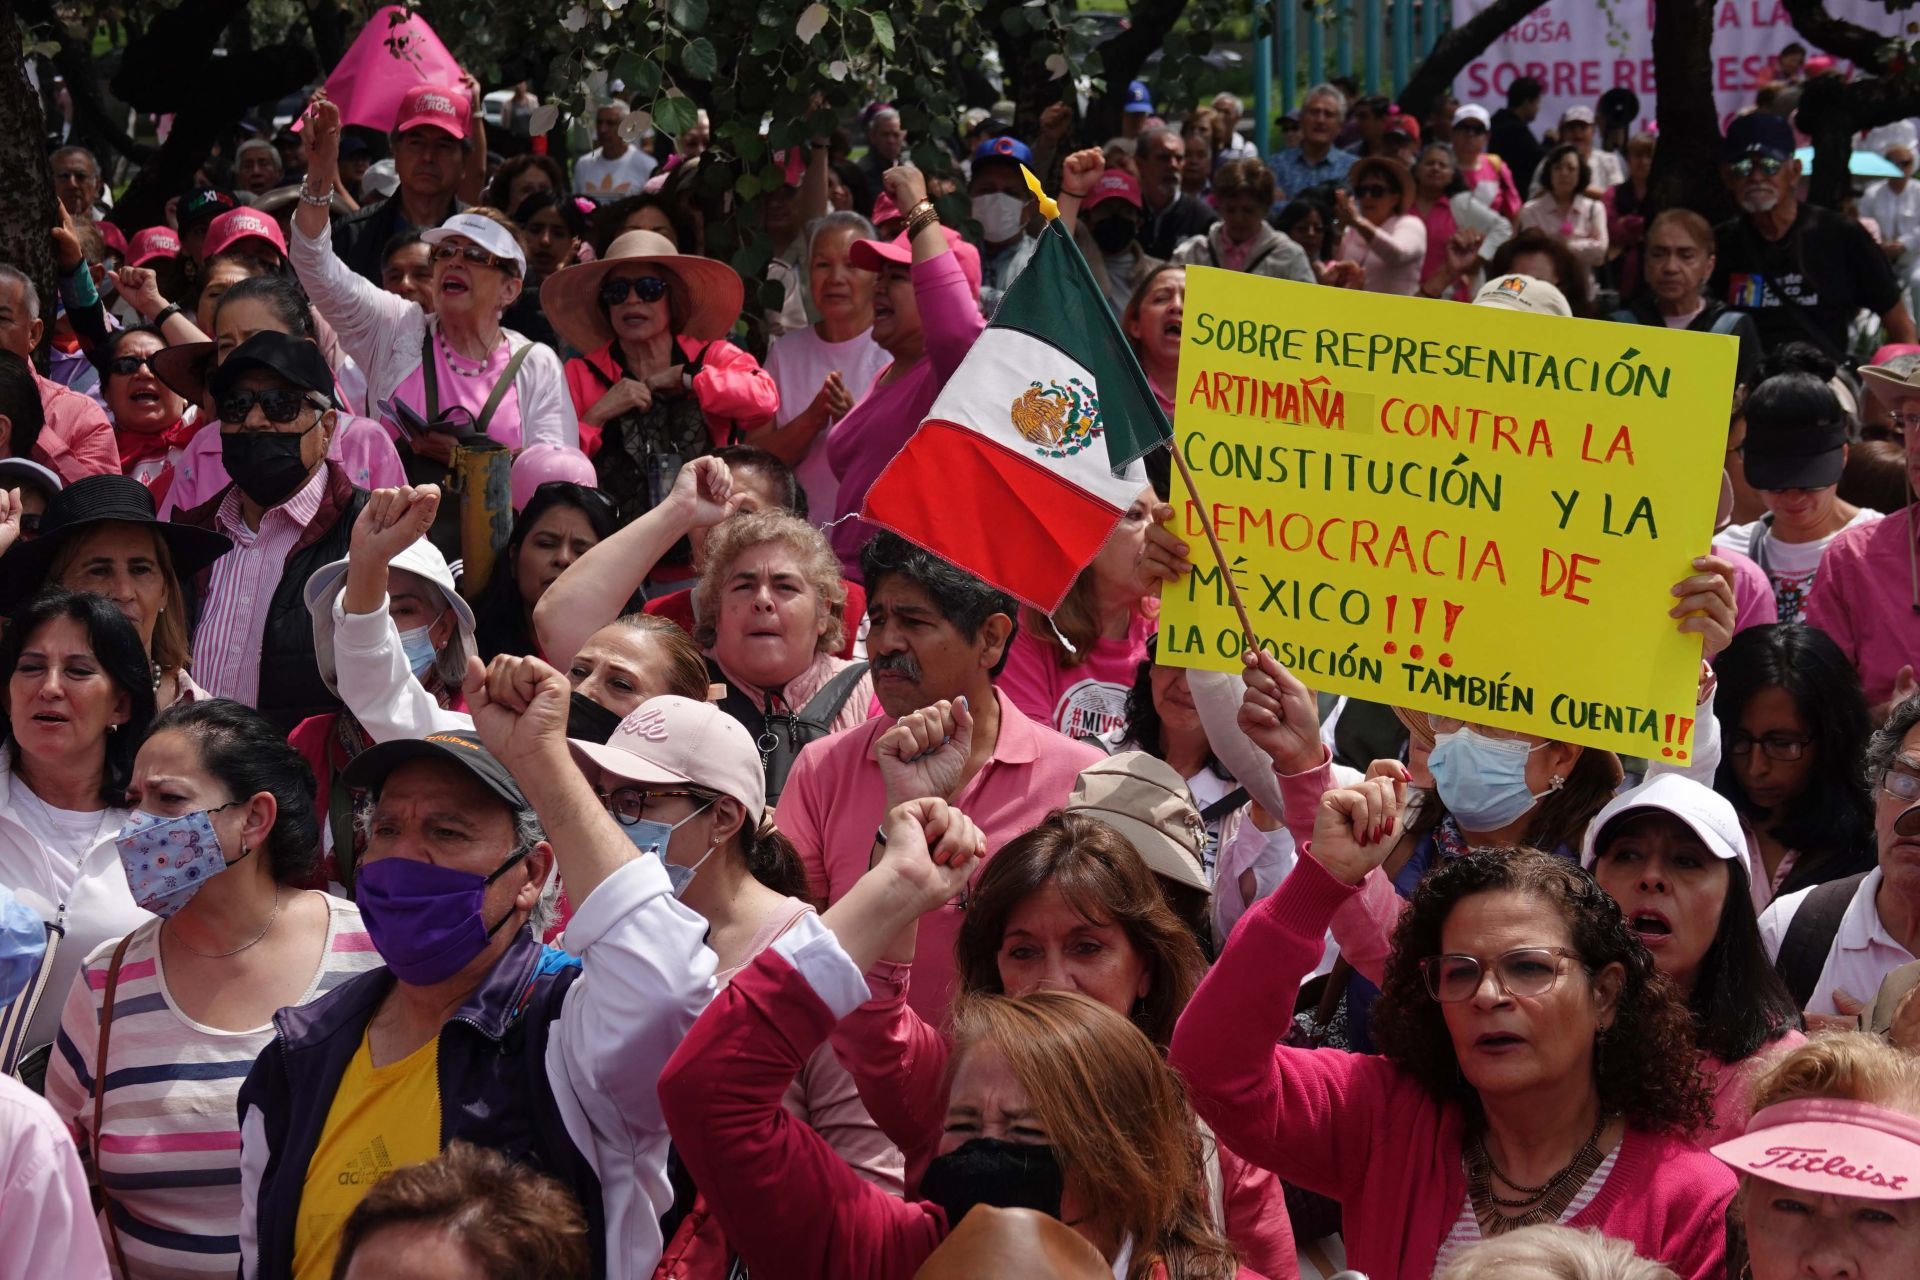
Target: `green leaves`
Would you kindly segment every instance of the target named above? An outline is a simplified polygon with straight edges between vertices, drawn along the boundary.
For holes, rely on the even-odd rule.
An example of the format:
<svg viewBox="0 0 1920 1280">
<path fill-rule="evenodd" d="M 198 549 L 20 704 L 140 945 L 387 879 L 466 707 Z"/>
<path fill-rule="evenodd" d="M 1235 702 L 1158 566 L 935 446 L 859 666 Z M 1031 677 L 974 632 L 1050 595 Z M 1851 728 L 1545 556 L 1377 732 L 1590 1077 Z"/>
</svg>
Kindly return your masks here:
<svg viewBox="0 0 1920 1280">
<path fill-rule="evenodd" d="M 875 11 L 868 14 L 871 24 L 875 41 L 887 55 L 895 52 L 895 31 L 891 20 L 886 14 Z"/>
<path fill-rule="evenodd" d="M 711 81 L 719 68 L 716 48 L 706 37 L 698 37 L 688 42 L 682 53 L 680 61 L 687 74 L 700 81 Z"/>
<path fill-rule="evenodd" d="M 709 7 L 708 0 L 668 0 L 668 16 L 672 23 L 684 32 L 698 32 L 706 26 L 709 15 Z"/>
<path fill-rule="evenodd" d="M 683 97 L 661 97 L 655 100 L 651 112 L 656 128 L 676 138 L 697 124 L 697 109 L 690 99 Z"/>
</svg>

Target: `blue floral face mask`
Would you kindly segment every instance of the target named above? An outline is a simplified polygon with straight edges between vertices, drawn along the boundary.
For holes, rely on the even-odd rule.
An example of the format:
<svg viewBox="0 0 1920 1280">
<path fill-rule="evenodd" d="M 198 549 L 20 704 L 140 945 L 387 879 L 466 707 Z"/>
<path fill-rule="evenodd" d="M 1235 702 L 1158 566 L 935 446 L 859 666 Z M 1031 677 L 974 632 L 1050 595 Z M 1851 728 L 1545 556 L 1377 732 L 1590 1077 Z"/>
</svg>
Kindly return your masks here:
<svg viewBox="0 0 1920 1280">
<path fill-rule="evenodd" d="M 139 906 L 162 917 L 172 917 L 212 877 L 250 855 L 249 849 L 231 863 L 227 862 L 209 816 L 242 802 L 236 800 L 212 809 L 200 810 L 174 817 L 161 817 L 137 810 L 130 815 L 115 841 L 133 898 Z"/>
</svg>

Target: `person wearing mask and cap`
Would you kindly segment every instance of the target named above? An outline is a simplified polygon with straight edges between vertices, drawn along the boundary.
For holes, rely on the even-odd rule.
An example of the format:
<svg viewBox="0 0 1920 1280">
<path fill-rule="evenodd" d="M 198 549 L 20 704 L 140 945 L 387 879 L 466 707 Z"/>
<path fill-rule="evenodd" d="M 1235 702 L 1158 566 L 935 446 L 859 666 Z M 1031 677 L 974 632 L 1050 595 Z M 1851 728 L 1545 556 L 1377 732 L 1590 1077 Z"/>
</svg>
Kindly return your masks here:
<svg viewBox="0 0 1920 1280">
<path fill-rule="evenodd" d="M 1849 418 L 1826 383 L 1809 373 L 1783 373 L 1762 381 L 1744 403 L 1746 434 L 1743 450 L 1747 483 L 1761 493 L 1769 511 L 1754 522 L 1731 526 L 1718 534 L 1715 540 L 1752 559 L 1770 577 L 1780 623 L 1800 621 L 1827 546 L 1841 532 L 1880 521 L 1882 513 L 1843 502 L 1836 493 L 1847 455 Z"/>
<path fill-rule="evenodd" d="M 1920 552 L 1916 552 L 1916 505 L 1911 503 L 1885 520 L 1836 534 L 1821 557 L 1821 570 L 1806 605 L 1804 620 L 1826 632 L 1841 648 L 1859 676 L 1876 720 L 1884 717 L 1893 706 L 1920 689 L 1915 679 L 1915 657 L 1920 654 Z M 1883 407 L 1904 441 L 1908 495 L 1920 492 L 1920 368 L 1902 375 L 1872 365 L 1860 371 L 1869 397 Z"/>
<path fill-rule="evenodd" d="M 1800 201 L 1796 192 L 1801 173 L 1792 126 L 1780 116 L 1758 111 L 1733 120 L 1722 148 L 1721 175 L 1742 212 L 1716 228 L 1716 262 L 1708 294 L 1752 315 L 1769 352 L 1791 341 L 1810 341 L 1832 359 L 1841 359 L 1849 349 L 1848 331 L 1858 311 L 1865 307 L 1882 318 L 1888 342 L 1916 342 L 1915 326 L 1889 262 L 1856 220 Z"/>
<path fill-rule="evenodd" d="M 1059 207 L 1061 224 L 1073 235 L 1100 288 L 1117 318 L 1125 311 L 1138 285 L 1162 263 L 1148 254 L 1140 242 L 1142 223 L 1140 184 L 1132 174 L 1111 167 L 1102 172 L 1088 162 L 1099 154 L 1083 150 L 1068 157 L 1064 167 Z"/>
<path fill-rule="evenodd" d="M 362 208 L 331 230 L 334 254 L 353 272 L 376 285 L 380 282 L 382 249 L 395 234 L 408 228 L 435 228 L 468 206 L 457 195 L 473 144 L 474 125 L 481 104 L 468 101 L 465 87 L 423 83 L 414 85 L 402 95 L 390 135 L 392 160 L 399 184 L 391 196 L 372 202 L 362 201 Z M 315 174 L 311 138 L 307 138 L 308 172 L 303 181 L 300 213 L 324 212 L 330 204 L 337 173 L 338 129 L 336 124 L 325 174 Z M 310 235 L 327 234 L 325 223 Z"/>
<path fill-rule="evenodd" d="M 3 1280 L 28 1280 L 57 1275 L 74 1280 L 108 1280 L 110 1273 L 85 1174 L 71 1136 L 50 1105 L 12 1075 L 10 1060 L 0 1072 L 0 1236 L 9 1243 L 0 1264 Z M 17 901 L 11 889 L 0 885 L 0 1027 L 11 1028 L 12 1014 L 37 976 L 46 946 L 46 932 L 38 914 Z"/>
<path fill-rule="evenodd" d="M 342 782 L 371 792 L 367 848 L 354 885 L 363 920 L 385 966 L 342 983 L 313 1004 L 280 1013 L 273 1048 L 260 1054 L 240 1091 L 241 1276 L 317 1280 L 332 1274 L 341 1226 L 384 1168 L 420 1163 L 458 1139 L 558 1176 L 587 1209 L 595 1275 L 624 1280 L 650 1277 L 661 1255 L 660 1219 L 674 1200 L 658 1084 L 662 1067 L 713 993 L 715 965 L 706 919 L 679 900 L 680 883 L 669 871 L 719 843 L 723 805 L 643 829 L 644 847 L 603 806 L 569 750 L 567 679 L 537 659 L 500 656 L 489 668 L 472 659 L 463 688 L 478 729 L 377 744 L 356 758 Z M 575 907 L 561 951 L 540 944 L 561 880 Z M 369 1146 L 385 1155 L 373 1168 L 365 1162 Z"/>
<path fill-rule="evenodd" d="M 197 508 L 175 513 L 177 521 L 217 531 L 234 540 L 234 549 L 215 561 L 206 578 L 194 644 L 197 678 L 209 693 L 252 705 L 287 730 L 308 716 L 340 709 L 321 679 L 302 591 L 313 570 L 344 555 L 354 521 L 369 497 L 327 453 L 340 416 L 333 395 L 333 377 L 316 345 L 303 339 L 268 330 L 237 346 L 207 382 L 219 421 L 223 466 L 234 482 Z"/>
<path fill-rule="evenodd" d="M 980 309 L 983 316 L 991 318 L 1000 300 L 1029 261 L 1039 241 L 1027 231 L 1036 211 L 1036 201 L 1026 185 L 1023 166 L 1030 167 L 1034 161 L 1030 149 L 1016 137 L 1000 136 L 983 140 L 973 152 L 968 185 L 972 216 L 981 226 L 984 239 Z"/>
</svg>

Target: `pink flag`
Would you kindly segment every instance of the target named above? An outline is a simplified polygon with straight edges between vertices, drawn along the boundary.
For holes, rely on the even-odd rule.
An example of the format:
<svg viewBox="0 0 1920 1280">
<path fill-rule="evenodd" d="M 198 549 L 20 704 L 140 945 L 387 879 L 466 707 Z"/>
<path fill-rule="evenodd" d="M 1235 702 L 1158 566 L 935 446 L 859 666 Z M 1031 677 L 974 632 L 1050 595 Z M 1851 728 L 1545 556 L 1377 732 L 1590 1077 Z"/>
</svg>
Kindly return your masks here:
<svg viewBox="0 0 1920 1280">
<path fill-rule="evenodd" d="M 376 11 L 324 83 L 327 97 L 338 105 L 344 124 L 363 126 L 385 132 L 393 128 L 403 95 L 416 84 L 427 83 L 455 88 L 461 83 L 462 69 L 423 17 L 394 4 Z"/>
</svg>

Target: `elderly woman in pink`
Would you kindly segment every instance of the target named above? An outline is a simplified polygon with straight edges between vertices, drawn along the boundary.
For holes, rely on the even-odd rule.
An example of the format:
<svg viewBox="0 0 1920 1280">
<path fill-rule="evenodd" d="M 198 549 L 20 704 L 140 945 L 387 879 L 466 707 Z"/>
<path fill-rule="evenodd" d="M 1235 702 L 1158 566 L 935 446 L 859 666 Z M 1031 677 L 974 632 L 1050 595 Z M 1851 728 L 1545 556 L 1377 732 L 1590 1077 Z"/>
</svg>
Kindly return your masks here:
<svg viewBox="0 0 1920 1280">
<path fill-rule="evenodd" d="M 874 298 L 872 336 L 892 359 L 870 388 L 862 388 L 855 407 L 829 430 L 826 456 L 840 482 L 830 539 L 848 578 L 860 580 L 859 551 L 875 530 L 864 521 L 844 518 L 858 513 L 870 486 L 915 430 L 938 393 L 985 326 L 977 304 L 981 275 L 978 251 L 941 226 L 919 170 L 897 166 L 883 175 L 887 193 L 907 217 L 907 230 L 891 241 L 860 240 L 853 248 L 853 265 L 879 274 Z"/>
<path fill-rule="evenodd" d="M 1419 290 L 1427 249 L 1427 225 L 1414 209 L 1414 183 L 1406 164 L 1388 157 L 1367 157 L 1355 163 L 1346 178 L 1351 189 L 1336 192 L 1336 208 L 1345 229 L 1336 259 L 1324 281 L 1371 291 L 1411 296 Z M 1349 264 L 1345 272 L 1339 271 L 1342 263 Z"/>
</svg>

